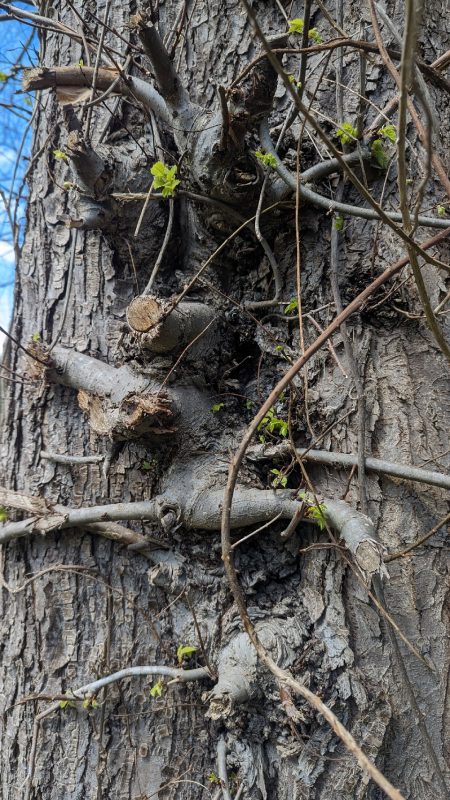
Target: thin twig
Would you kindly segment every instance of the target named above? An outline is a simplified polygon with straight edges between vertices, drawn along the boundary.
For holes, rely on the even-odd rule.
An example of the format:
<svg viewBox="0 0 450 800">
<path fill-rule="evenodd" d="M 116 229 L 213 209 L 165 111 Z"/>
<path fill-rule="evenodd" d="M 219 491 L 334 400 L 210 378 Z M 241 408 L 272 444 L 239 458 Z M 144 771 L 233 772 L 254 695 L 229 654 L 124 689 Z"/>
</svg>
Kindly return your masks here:
<svg viewBox="0 0 450 800">
<path fill-rule="evenodd" d="M 157 275 L 166 251 L 169 244 L 173 226 L 174 218 L 174 199 L 169 197 L 169 216 L 164 238 L 162 245 L 148 282 L 143 292 L 143 296 L 149 294 Z M 136 228 L 135 235 L 136 237 L 145 212 L 145 208 L 144 206 L 140 219 Z"/>
<path fill-rule="evenodd" d="M 222 795 L 223 800 L 231 800 L 231 795 L 230 795 L 228 778 L 226 760 L 226 743 L 224 737 L 220 735 L 217 745 L 217 760 L 218 776 L 221 783 Z"/>
<path fill-rule="evenodd" d="M 41 449 L 40 456 L 42 458 L 51 461 L 55 463 L 72 465 L 73 464 L 93 464 L 103 462 L 105 457 L 104 455 L 97 455 L 83 456 L 60 454 L 47 451 Z"/>
<path fill-rule="evenodd" d="M 388 555 L 384 559 L 385 563 L 388 563 L 403 557 L 410 553 L 413 550 L 421 546 L 433 536 L 450 521 L 450 513 L 449 513 L 424 535 L 414 542 L 402 550 Z"/>
</svg>

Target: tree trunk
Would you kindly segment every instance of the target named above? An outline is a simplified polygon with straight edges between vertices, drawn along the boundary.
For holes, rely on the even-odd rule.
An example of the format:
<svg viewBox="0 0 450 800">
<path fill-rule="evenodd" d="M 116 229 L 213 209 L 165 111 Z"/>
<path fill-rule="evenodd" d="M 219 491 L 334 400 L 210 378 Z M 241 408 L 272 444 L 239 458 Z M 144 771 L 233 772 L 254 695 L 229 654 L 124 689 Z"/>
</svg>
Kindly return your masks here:
<svg viewBox="0 0 450 800">
<path fill-rule="evenodd" d="M 263 49 L 239 0 L 185 2 L 146 3 L 191 100 L 144 36 L 151 20 L 136 20 L 136 3 L 112 2 L 109 21 L 105 42 L 122 65 L 128 36 L 134 45 L 131 76 L 160 89 L 168 114 L 127 78 L 93 110 L 88 138 L 82 104 L 61 99 L 62 73 L 28 76 L 38 101 L 29 188 L 26 234 L 16 280 L 13 335 L 36 358 L 9 344 L 5 364 L 24 380 L 3 386 L 3 481 L 10 523 L 35 515 L 33 524 L 3 547 L 3 580 L 0 597 L 1 796 L 47 800 L 176 798 L 241 797 L 253 800 L 351 800 L 384 796 L 324 720 L 304 700 L 288 694 L 260 662 L 245 632 L 224 574 L 218 533 L 228 464 L 254 414 L 289 366 L 339 311 L 329 280 L 333 259 L 344 307 L 387 266 L 406 254 L 406 245 L 391 227 L 348 215 L 336 236 L 336 217 L 301 198 L 300 225 L 303 346 L 295 310 L 285 315 L 282 306 L 296 297 L 295 195 L 258 157 L 260 121 L 268 118 L 274 143 L 291 106 L 288 91 L 264 59 L 228 98 L 228 130 L 223 120 L 217 86 L 226 88 Z M 409 266 L 360 309 L 332 339 L 333 348 L 317 351 L 261 425 L 257 436 L 277 452 L 251 447 L 239 475 L 232 521 L 234 542 L 268 521 L 270 525 L 235 548 L 235 561 L 251 619 L 273 660 L 322 698 L 405 799 L 445 798 L 449 777 L 449 555 L 441 529 L 422 547 L 380 568 L 378 543 L 373 544 L 374 567 L 358 559 L 358 547 L 378 539 L 390 554 L 405 548 L 438 523 L 448 511 L 444 488 L 367 471 L 364 493 L 350 467 L 304 463 L 327 522 L 343 539 L 332 543 L 297 462 L 284 446 L 288 419 L 297 446 L 357 454 L 365 418 L 363 449 L 368 457 L 445 472 L 448 467 L 448 364 L 427 327 Z M 327 51 L 309 54 L 304 103 L 319 86 L 312 107 L 337 122 L 357 119 L 359 51 L 346 48 L 341 70 L 337 48 L 321 74 Z M 189 681 L 133 676 L 99 690 L 95 702 L 72 701 L 35 723 L 56 698 L 123 669 L 142 665 L 203 670 Z M 83 42 L 49 30 L 42 37 L 40 67 L 87 67 L 77 92 L 93 83 Z M 448 21 L 434 0 L 423 15 L 418 54 L 428 65 L 449 48 Z M 386 211 L 399 211 L 395 161 L 386 174 L 370 156 L 368 138 L 362 158 L 370 191 Z M 110 516 L 67 529 L 66 510 L 154 500 L 136 521 Z M 288 41 L 281 5 L 291 19 L 305 16 L 299 3 L 254 3 L 262 29 L 278 49 Z M 175 198 L 149 200 L 138 235 L 134 235 L 156 161 L 178 165 Z M 366 57 L 367 99 L 381 109 L 396 92 L 378 54 Z M 448 94 L 424 75 L 440 127 L 434 134 L 435 153 L 449 153 Z M 415 198 L 427 156 L 409 120 L 408 189 Z M 330 155 L 310 125 L 299 152 L 302 172 Z M 333 175 L 308 186 L 328 198 L 340 183 L 344 203 L 365 205 L 355 188 Z M 445 298 L 447 273 L 428 263 L 422 270 L 433 309 Z M 420 213 L 442 223 L 435 207 L 449 201 L 433 170 Z M 278 152 L 294 176 L 301 122 L 296 117 Z M 105 3 L 75 4 L 87 21 L 86 36 L 100 36 Z M 344 1 L 344 31 L 361 40 L 361 8 Z M 346 501 L 360 538 L 353 547 L 333 501 Z M 314 3 L 310 20 L 325 42 L 338 35 Z M 181 293 L 212 252 L 243 224 L 182 299 Z M 302 519 L 291 536 L 282 535 L 298 505 L 297 489 L 306 490 Z M 159 270 L 136 311 L 162 249 L 170 214 L 175 217 Z M 41 453 L 105 457 L 97 462 L 61 463 Z M 259 238 L 251 221 L 266 177 Z M 79 18 L 63 3 L 59 20 L 79 31 Z M 336 109 L 336 74 L 345 85 L 343 118 Z M 397 29 L 403 33 L 403 3 L 388 8 Z M 284 56 L 284 69 L 298 77 L 299 54 Z M 365 105 L 363 127 L 368 129 L 377 115 L 373 105 Z M 431 251 L 444 262 L 449 252 L 444 240 Z M 381 601 L 400 630 L 401 638 L 376 605 Z M 420 243 L 437 232 L 420 226 L 415 237 Z M 363 9 L 364 28 L 373 43 L 369 12 Z M 449 341 L 450 327 L 446 314 L 437 318 Z M 100 94 L 118 73 L 101 75 Z M 337 147 L 336 125 L 322 122 Z M 281 294 L 273 278 L 273 258 L 279 267 Z M 223 749 L 230 790 L 220 786 L 223 775 Z M 140 535 L 129 548 L 124 527 Z M 384 28 L 384 41 L 398 48 L 395 36 Z"/>
</svg>

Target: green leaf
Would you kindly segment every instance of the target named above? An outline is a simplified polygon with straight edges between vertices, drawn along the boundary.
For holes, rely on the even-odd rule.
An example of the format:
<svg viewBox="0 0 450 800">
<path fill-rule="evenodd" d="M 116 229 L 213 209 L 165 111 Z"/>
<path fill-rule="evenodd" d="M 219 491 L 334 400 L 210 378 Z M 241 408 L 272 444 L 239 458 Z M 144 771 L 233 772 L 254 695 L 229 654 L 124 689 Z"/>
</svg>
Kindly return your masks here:
<svg viewBox="0 0 450 800">
<path fill-rule="evenodd" d="M 342 231 L 344 227 L 344 219 L 343 217 L 338 215 L 339 216 L 335 216 L 334 220 L 334 224 L 335 230 L 340 231 Z"/>
<path fill-rule="evenodd" d="M 163 180 L 167 172 L 167 168 L 162 161 L 158 161 L 151 167 L 150 171 L 154 178 Z"/>
<path fill-rule="evenodd" d="M 153 185 L 155 189 L 162 189 L 162 196 L 165 198 L 174 196 L 176 187 L 180 184 L 180 180 L 176 178 L 177 168 L 177 164 L 169 168 L 163 162 L 158 161 L 151 167 L 150 171 L 153 177 Z"/>
<path fill-rule="evenodd" d="M 220 403 L 213 404 L 211 407 L 211 412 L 213 413 L 217 413 L 221 411 L 221 409 L 226 405 L 222 402 L 218 402 Z"/>
<path fill-rule="evenodd" d="M 6 73 L 2 71 L 0 71 L 0 82 L 4 82 L 8 79 L 9 75 Z"/>
<path fill-rule="evenodd" d="M 8 519 L 8 514 L 6 509 L 2 506 L 0 506 L 0 522 L 6 522 Z"/>
<path fill-rule="evenodd" d="M 347 144 L 357 138 L 357 131 L 350 122 L 344 122 L 337 127 L 336 135 L 340 140 L 342 145 Z"/>
<path fill-rule="evenodd" d="M 278 163 L 277 159 L 273 154 L 269 153 L 264 153 L 260 150 L 256 150 L 255 153 L 256 157 L 267 167 L 274 169 L 276 168 Z"/>
<path fill-rule="evenodd" d="M 287 476 L 283 472 L 275 468 L 270 470 L 270 474 L 272 474 L 275 476 L 271 483 L 272 487 L 275 488 L 281 486 L 285 488 L 287 484 Z"/>
<path fill-rule="evenodd" d="M 308 34 L 309 38 L 313 40 L 314 42 L 318 44 L 322 42 L 322 38 L 320 34 L 317 30 L 316 28 L 313 28 L 309 29 Z"/>
<path fill-rule="evenodd" d="M 220 784 L 220 780 L 217 774 L 213 772 L 211 772 L 207 777 L 208 781 L 213 784 Z"/>
<path fill-rule="evenodd" d="M 254 406 L 254 402 L 252 400 L 248 399 L 247 398 L 245 405 L 247 410 L 252 410 Z"/>
<path fill-rule="evenodd" d="M 387 124 L 379 129 L 379 134 L 390 140 L 393 143 L 395 143 L 397 136 L 397 132 L 395 126 L 391 124 Z"/>
<path fill-rule="evenodd" d="M 257 431 L 262 430 L 269 433 L 276 433 L 285 438 L 288 434 L 288 423 L 284 420 L 275 416 L 273 409 L 271 407 L 258 426 Z"/>
<path fill-rule="evenodd" d="M 85 697 L 82 704 L 84 709 L 90 710 L 91 709 L 95 709 L 99 707 L 99 703 L 96 701 L 95 696 L 91 695 Z"/>
<path fill-rule="evenodd" d="M 68 161 L 69 159 L 67 154 L 63 151 L 59 149 L 55 149 L 54 151 L 53 149 L 53 154 L 56 160 Z"/>
<path fill-rule="evenodd" d="M 61 709 L 70 708 L 76 708 L 76 703 L 74 699 L 73 693 L 70 691 L 66 691 L 65 694 L 66 695 L 68 699 L 59 701 L 59 706 Z"/>
<path fill-rule="evenodd" d="M 63 184 L 63 188 L 68 190 L 74 187 L 75 184 L 73 182 L 69 181 L 64 181 Z"/>
<path fill-rule="evenodd" d="M 160 697 L 162 696 L 164 687 L 162 682 L 160 678 L 150 689 L 149 692 L 150 696 L 154 698 Z"/>
<path fill-rule="evenodd" d="M 23 99 L 23 103 L 27 106 L 32 106 L 32 101 L 30 97 L 29 96 L 25 96 Z"/>
<path fill-rule="evenodd" d="M 289 28 L 288 32 L 291 33 L 299 34 L 303 33 L 304 27 L 304 20 L 301 18 L 296 18 L 294 19 L 289 21 Z"/>
<path fill-rule="evenodd" d="M 78 66 L 82 67 L 84 66 L 84 62 L 83 58 L 80 58 L 79 63 L 78 61 Z"/>
<path fill-rule="evenodd" d="M 284 349 L 284 345 L 277 345 L 276 344 L 275 349 L 277 352 L 282 352 Z"/>
<path fill-rule="evenodd" d="M 307 511 L 307 516 L 316 522 L 321 531 L 325 529 L 327 524 L 325 516 L 325 505 L 321 504 L 309 507 Z"/>
<path fill-rule="evenodd" d="M 41 335 L 37 332 L 36 332 L 32 334 L 31 338 L 32 342 L 36 343 L 40 341 L 41 339 Z"/>
<path fill-rule="evenodd" d="M 388 166 L 389 158 L 383 146 L 383 143 L 381 139 L 375 139 L 371 146 L 371 152 L 373 157 L 381 168 L 384 169 Z"/>
<path fill-rule="evenodd" d="M 298 310 L 298 299 L 296 298 L 292 298 L 289 303 L 285 306 L 284 310 L 284 314 L 288 314 L 290 313 Z"/>
<path fill-rule="evenodd" d="M 149 471 L 151 470 L 153 466 L 152 462 L 144 460 L 144 461 L 141 462 L 140 469 L 144 471 Z"/>
<path fill-rule="evenodd" d="M 303 491 L 298 493 L 298 498 L 301 499 L 306 507 L 306 516 L 312 520 L 314 520 L 321 530 L 325 529 L 327 525 L 326 515 L 325 517 L 326 507 L 324 504 L 314 504 L 314 498 L 310 493 Z"/>
<path fill-rule="evenodd" d="M 177 649 L 177 660 L 180 665 L 185 657 L 188 658 L 196 652 L 197 652 L 197 647 L 188 645 L 179 645 Z"/>
<path fill-rule="evenodd" d="M 446 211 L 445 207 L 441 205 L 437 205 L 437 213 L 440 217 L 444 217 L 446 215 Z"/>
</svg>

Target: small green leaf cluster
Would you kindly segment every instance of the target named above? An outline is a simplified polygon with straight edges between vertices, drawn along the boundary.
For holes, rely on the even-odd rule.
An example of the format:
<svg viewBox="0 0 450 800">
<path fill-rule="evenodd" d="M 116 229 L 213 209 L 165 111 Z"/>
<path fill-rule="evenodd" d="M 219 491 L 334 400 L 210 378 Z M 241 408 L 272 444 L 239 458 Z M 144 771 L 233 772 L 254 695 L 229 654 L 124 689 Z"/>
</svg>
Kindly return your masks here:
<svg viewBox="0 0 450 800">
<path fill-rule="evenodd" d="M 391 143 L 395 143 L 397 135 L 396 127 L 390 124 L 387 124 L 380 128 L 378 132 L 382 138 L 377 138 L 372 142 L 371 149 L 372 156 L 382 169 L 386 169 L 389 162 L 389 157 L 388 153 L 385 149 L 383 139 Z"/>
<path fill-rule="evenodd" d="M 156 459 L 152 459 L 151 461 L 147 460 L 143 460 L 141 463 L 140 468 L 143 472 L 154 470 L 157 466 L 157 461 Z"/>
<path fill-rule="evenodd" d="M 336 231 L 342 231 L 344 227 L 344 219 L 342 216 L 338 215 L 334 217 L 334 226 Z"/>
<path fill-rule="evenodd" d="M 341 144 L 344 145 L 349 143 L 357 138 L 357 131 L 355 127 L 349 122 L 343 121 L 337 128 L 336 135 L 340 140 Z"/>
<path fill-rule="evenodd" d="M 0 82 L 6 82 L 9 76 L 8 74 L 2 71 L 0 71 Z"/>
<path fill-rule="evenodd" d="M 284 309 L 284 314 L 286 315 L 290 313 L 294 312 L 298 310 L 298 300 L 296 297 L 291 299 Z"/>
<path fill-rule="evenodd" d="M 163 162 L 158 161 L 151 167 L 150 171 L 153 177 L 153 185 L 155 189 L 162 189 L 162 195 L 164 198 L 173 197 L 175 192 L 176 187 L 180 184 L 180 180 L 176 178 L 177 166 L 175 165 L 169 168 Z"/>
<path fill-rule="evenodd" d="M 207 777 L 207 780 L 212 784 L 219 784 L 221 783 L 220 779 L 216 773 L 212 771 Z"/>
<path fill-rule="evenodd" d="M 390 143 L 395 143 L 397 136 L 397 132 L 395 126 L 391 124 L 387 124 L 379 129 L 379 134 L 385 138 L 389 139 Z"/>
<path fill-rule="evenodd" d="M 314 504 L 312 496 L 305 492 L 303 492 L 298 495 L 304 501 L 306 508 L 306 516 L 317 524 L 321 531 L 326 529 L 327 523 L 325 514 L 326 510 L 326 506 L 323 504 Z"/>
<path fill-rule="evenodd" d="M 197 647 L 188 645 L 179 645 L 177 649 L 177 659 L 179 664 L 181 664 L 185 658 L 190 658 L 193 654 L 197 652 Z"/>
<path fill-rule="evenodd" d="M 381 139 L 377 138 L 372 142 L 371 149 L 372 156 L 381 168 L 384 169 L 388 166 L 389 158 L 387 153 L 384 148 L 383 143 Z"/>
<path fill-rule="evenodd" d="M 280 470 L 275 468 L 270 470 L 270 474 L 275 476 L 271 482 L 271 485 L 274 489 L 279 487 L 286 488 L 288 477 Z"/>
<path fill-rule="evenodd" d="M 215 414 L 220 412 L 225 405 L 224 402 L 218 402 L 220 403 L 213 404 L 211 407 L 211 412 Z"/>
<path fill-rule="evenodd" d="M 76 705 L 75 698 L 72 692 L 70 690 L 65 692 L 65 694 L 67 698 L 66 700 L 60 700 L 59 702 L 59 706 L 61 709 L 70 708 L 76 708 Z"/>
<path fill-rule="evenodd" d="M 276 416 L 273 408 L 271 407 L 258 426 L 257 430 L 266 433 L 276 433 L 285 439 L 288 435 L 288 422 Z M 260 441 L 264 442 L 265 439 L 264 435 L 260 436 Z"/>
<path fill-rule="evenodd" d="M 99 704 L 96 699 L 94 695 L 89 695 L 84 698 L 84 699 L 82 704 L 84 709 L 89 710 L 95 709 L 99 707 Z"/>
<path fill-rule="evenodd" d="M 317 30 L 316 28 L 313 28 L 309 29 L 308 34 L 309 38 L 313 40 L 316 44 L 320 44 L 322 42 L 322 38 L 320 34 Z"/>
<path fill-rule="evenodd" d="M 63 151 L 59 149 L 56 149 L 52 151 L 55 159 L 60 161 L 64 161 L 68 162 L 69 158 L 67 154 Z"/>
<path fill-rule="evenodd" d="M 161 679 L 158 679 L 158 681 L 152 685 L 152 686 L 149 691 L 150 696 L 154 698 L 157 698 L 162 696 L 164 688 L 164 686 Z"/>
<path fill-rule="evenodd" d="M 298 34 L 302 34 L 304 30 L 304 20 L 301 18 L 296 18 L 289 21 L 289 33 Z M 315 43 L 321 43 L 322 39 L 319 33 L 316 28 L 312 28 L 308 30 L 308 37 L 312 39 Z"/>
<path fill-rule="evenodd" d="M 446 210 L 444 206 L 442 205 L 437 205 L 436 209 L 439 217 L 444 217 L 446 214 Z"/>
<path fill-rule="evenodd" d="M 264 153 L 260 150 L 256 150 L 255 153 L 256 157 L 267 167 L 273 169 L 277 168 L 277 158 L 273 154 L 269 153 Z"/>
<path fill-rule="evenodd" d="M 8 519 L 8 513 L 4 506 L 0 506 L 0 522 L 6 522 Z"/>
</svg>

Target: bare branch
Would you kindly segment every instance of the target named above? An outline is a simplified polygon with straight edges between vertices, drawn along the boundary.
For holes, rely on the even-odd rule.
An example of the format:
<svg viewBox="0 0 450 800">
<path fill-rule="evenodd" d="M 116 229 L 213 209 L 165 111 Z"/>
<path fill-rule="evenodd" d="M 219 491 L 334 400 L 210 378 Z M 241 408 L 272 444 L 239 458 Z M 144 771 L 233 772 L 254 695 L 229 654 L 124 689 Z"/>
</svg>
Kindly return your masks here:
<svg viewBox="0 0 450 800">
<path fill-rule="evenodd" d="M 83 456 L 60 454 L 42 450 L 40 453 L 40 458 L 56 463 L 68 465 L 79 464 L 92 464 L 104 462 L 105 456 L 103 455 L 97 455 Z"/>
<path fill-rule="evenodd" d="M 326 198 L 300 183 L 299 189 L 300 197 L 313 205 L 329 211 L 335 211 L 345 215 L 353 216 L 377 221 L 402 222 L 403 218 L 401 213 L 383 211 L 371 197 L 372 208 L 367 208 L 335 201 L 331 198 Z M 284 164 L 277 154 L 270 136 L 268 126 L 265 121 L 260 128 L 260 137 L 263 148 L 276 157 L 277 161 L 276 171 L 290 189 L 296 192 L 297 186 L 297 178 Z M 450 220 L 437 217 L 427 217 L 418 215 L 418 225 L 436 228 L 450 228 Z M 342 169 L 341 159 L 333 159 L 333 163 L 339 163 Z M 344 163 L 346 167 L 352 162 L 347 159 Z M 316 179 L 320 173 L 318 168 L 315 175 Z M 401 230 L 395 226 L 397 232 Z M 405 238 L 406 234 L 401 237 Z"/>
<path fill-rule="evenodd" d="M 403 479 L 435 486 L 446 489 L 450 489 L 450 476 L 440 473 L 415 467 L 410 465 L 394 463 L 368 456 L 365 460 L 365 465 L 368 471 L 372 471 L 379 474 L 384 474 Z M 339 467 L 351 467 L 357 465 L 357 455 L 302 448 L 295 448 L 298 455 L 303 459 L 316 463 Z M 288 442 L 278 445 L 258 445 L 252 448 L 247 457 L 252 458 L 272 458 L 277 455 L 282 455 L 290 452 L 290 446 Z"/>
<path fill-rule="evenodd" d="M 78 99 L 72 96 L 66 100 L 67 94 L 65 90 L 69 88 L 78 89 L 85 87 L 92 88 L 94 76 L 94 68 L 85 66 L 75 65 L 66 67 L 39 67 L 25 70 L 23 77 L 23 91 L 35 91 L 45 89 L 60 89 L 62 93 L 62 101 L 72 103 L 85 101 L 84 93 Z M 114 82 L 114 92 L 128 98 L 134 98 L 142 102 L 145 108 L 152 111 L 169 125 L 173 124 L 172 116 L 163 98 L 150 84 L 139 78 L 125 76 L 116 69 L 99 68 L 96 77 L 96 89 L 103 92 L 111 88 Z"/>
</svg>

